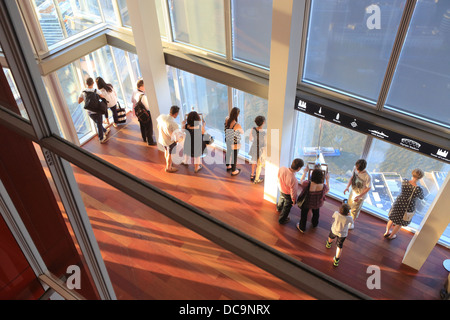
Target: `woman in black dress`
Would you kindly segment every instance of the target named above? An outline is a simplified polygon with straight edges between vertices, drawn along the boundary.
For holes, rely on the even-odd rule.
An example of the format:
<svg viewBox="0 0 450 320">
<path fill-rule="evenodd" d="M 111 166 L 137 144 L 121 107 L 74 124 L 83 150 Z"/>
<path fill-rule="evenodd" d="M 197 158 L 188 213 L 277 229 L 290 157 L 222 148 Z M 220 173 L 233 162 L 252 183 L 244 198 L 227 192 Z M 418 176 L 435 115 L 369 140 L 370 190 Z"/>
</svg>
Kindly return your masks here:
<svg viewBox="0 0 450 320">
<path fill-rule="evenodd" d="M 397 237 L 397 233 L 402 226 L 408 226 L 412 219 L 413 214 L 410 214 L 408 219 L 405 215 L 406 212 L 410 213 L 414 213 L 416 205 L 416 200 L 419 199 L 423 200 L 424 196 L 423 189 L 416 183 L 424 177 L 424 172 L 420 169 L 416 169 L 412 171 L 412 180 L 403 179 L 402 183 L 401 192 L 394 202 L 389 214 L 389 220 L 386 227 L 386 231 L 384 237 L 391 240 Z M 393 226 L 392 232 L 390 231 L 392 226 Z"/>
<path fill-rule="evenodd" d="M 182 163 L 187 166 L 187 158 L 189 157 L 194 158 L 194 168 L 196 173 L 202 169 L 201 158 L 202 155 L 206 146 L 206 145 L 203 141 L 203 135 L 205 132 L 205 124 L 202 120 L 200 116 L 196 111 L 191 111 L 188 115 L 183 127 L 186 131 L 186 137 L 184 143 L 184 155 L 185 161 Z"/>
</svg>

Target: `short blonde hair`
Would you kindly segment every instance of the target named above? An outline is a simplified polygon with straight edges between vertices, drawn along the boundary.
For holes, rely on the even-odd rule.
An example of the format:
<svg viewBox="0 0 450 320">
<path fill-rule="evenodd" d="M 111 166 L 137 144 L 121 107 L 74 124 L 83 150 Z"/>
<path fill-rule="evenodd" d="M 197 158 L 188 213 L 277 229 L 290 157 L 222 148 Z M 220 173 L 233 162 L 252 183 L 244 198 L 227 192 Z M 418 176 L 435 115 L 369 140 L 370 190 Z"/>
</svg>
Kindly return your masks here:
<svg viewBox="0 0 450 320">
<path fill-rule="evenodd" d="M 412 171 L 412 176 L 420 180 L 421 179 L 424 177 L 424 171 L 418 168 Z"/>
</svg>

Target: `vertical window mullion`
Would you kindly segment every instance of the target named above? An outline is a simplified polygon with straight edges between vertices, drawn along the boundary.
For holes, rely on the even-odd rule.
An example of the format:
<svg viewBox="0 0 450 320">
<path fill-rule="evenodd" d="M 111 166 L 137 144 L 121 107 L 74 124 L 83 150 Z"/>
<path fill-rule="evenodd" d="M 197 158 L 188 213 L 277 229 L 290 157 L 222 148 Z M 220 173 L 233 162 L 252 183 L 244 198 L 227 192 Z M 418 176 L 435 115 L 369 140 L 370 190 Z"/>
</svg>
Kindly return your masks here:
<svg viewBox="0 0 450 320">
<path fill-rule="evenodd" d="M 231 1 L 233 0 L 223 0 L 224 2 L 224 13 L 225 17 L 224 18 L 225 24 L 224 29 L 225 27 L 226 55 L 226 60 L 229 62 L 233 61 L 233 32 L 232 28 L 233 28 L 232 22 L 233 16 L 232 18 Z"/>
<path fill-rule="evenodd" d="M 417 1 L 407 1 L 405 6 L 396 37 L 391 55 L 389 61 L 378 99 L 376 107 L 377 110 L 382 110 L 386 102 L 392 83 L 393 78 L 398 64 L 401 52 L 405 42 L 408 30 L 409 29 L 416 4 Z"/>
</svg>

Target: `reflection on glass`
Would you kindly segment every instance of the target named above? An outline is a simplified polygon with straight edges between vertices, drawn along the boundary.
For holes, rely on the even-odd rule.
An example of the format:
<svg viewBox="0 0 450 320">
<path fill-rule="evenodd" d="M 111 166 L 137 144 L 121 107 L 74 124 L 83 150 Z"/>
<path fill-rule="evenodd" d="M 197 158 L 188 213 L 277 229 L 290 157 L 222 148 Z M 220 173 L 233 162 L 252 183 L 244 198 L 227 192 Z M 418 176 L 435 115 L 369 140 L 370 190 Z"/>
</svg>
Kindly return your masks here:
<svg viewBox="0 0 450 320">
<path fill-rule="evenodd" d="M 48 46 L 50 47 L 59 42 L 93 26 L 102 22 L 100 11 L 97 0 L 59 0 L 55 1 L 51 0 L 34 0 L 37 14 L 42 31 Z"/>
<path fill-rule="evenodd" d="M 377 102 L 403 11 L 405 0 L 396 0 L 384 1 L 380 4 L 375 4 L 370 0 L 352 0 L 342 1 L 338 0 L 324 1 L 313 0 L 311 5 L 311 9 L 303 81 L 353 95 L 373 103 Z"/>
<path fill-rule="evenodd" d="M 371 174 L 373 182 L 373 187 L 365 204 L 369 209 L 387 217 L 390 209 L 401 189 L 401 182 L 404 178 L 410 180 L 412 170 L 419 168 L 425 172 L 425 177 L 419 181 L 424 190 L 425 198 L 425 202 L 418 201 L 415 215 L 412 221 L 411 227 L 418 227 L 444 182 L 450 168 L 448 164 L 417 153 L 404 148 L 393 145 L 380 140 L 374 140 L 367 159 L 368 163 L 367 171 Z M 447 230 L 446 236 L 450 239 L 450 230 Z"/>
<path fill-rule="evenodd" d="M 325 162 L 327 164 L 330 175 L 330 188 L 333 193 L 344 198 L 343 192 L 350 178 L 355 163 L 362 156 L 367 136 L 334 124 L 303 113 L 299 112 L 297 122 L 297 129 L 294 141 L 294 158 L 301 158 L 306 162 L 315 162 L 316 158 L 317 150 L 319 148 Z"/>
<path fill-rule="evenodd" d="M 259 0 L 257 6 L 253 0 L 233 0 L 231 3 L 232 25 L 233 53 L 233 59 L 240 60 L 247 62 L 269 68 L 270 64 L 271 33 L 272 31 L 272 6 L 273 0 Z"/>
<path fill-rule="evenodd" d="M 185 43 L 202 49 L 220 54 L 225 56 L 225 33 L 224 10 L 224 0 L 169 0 L 169 6 L 173 29 L 174 41 Z"/>
<path fill-rule="evenodd" d="M 29 120 L 29 117 L 26 110 L 14 79 L 11 72 L 9 68 L 2 68 L 4 73 L 5 74 L 10 87 L 12 93 L 13 93 L 15 100 L 20 112 L 20 115 L 24 118 L 28 120 Z"/>
<path fill-rule="evenodd" d="M 387 101 L 387 106 L 402 111 L 439 123 L 450 128 L 450 113 L 448 109 L 450 98 L 450 65 L 449 61 L 450 51 L 450 1 L 425 1 L 418 1 L 400 58 Z"/>
</svg>

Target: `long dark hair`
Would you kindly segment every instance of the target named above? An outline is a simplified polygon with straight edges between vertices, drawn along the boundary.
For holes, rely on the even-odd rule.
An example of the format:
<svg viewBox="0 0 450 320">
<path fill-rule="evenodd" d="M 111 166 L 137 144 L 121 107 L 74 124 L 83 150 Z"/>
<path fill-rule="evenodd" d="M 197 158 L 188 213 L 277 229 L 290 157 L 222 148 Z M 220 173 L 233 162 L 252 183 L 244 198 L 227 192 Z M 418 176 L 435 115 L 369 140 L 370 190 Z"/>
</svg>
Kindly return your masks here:
<svg viewBox="0 0 450 320">
<path fill-rule="evenodd" d="M 240 113 L 240 109 L 236 107 L 234 107 L 231 111 L 226 124 L 226 127 L 229 128 L 231 123 L 234 121 L 238 122 L 237 121 L 238 117 Z"/>
<path fill-rule="evenodd" d="M 97 77 L 96 80 L 97 86 L 99 90 L 104 89 L 108 92 L 112 92 L 113 90 L 113 86 L 111 84 L 107 84 L 102 77 Z"/>
<path fill-rule="evenodd" d="M 187 124 L 192 127 L 194 127 L 196 121 L 200 121 L 201 120 L 200 115 L 195 111 L 193 111 L 189 113 L 187 117 Z"/>
</svg>

